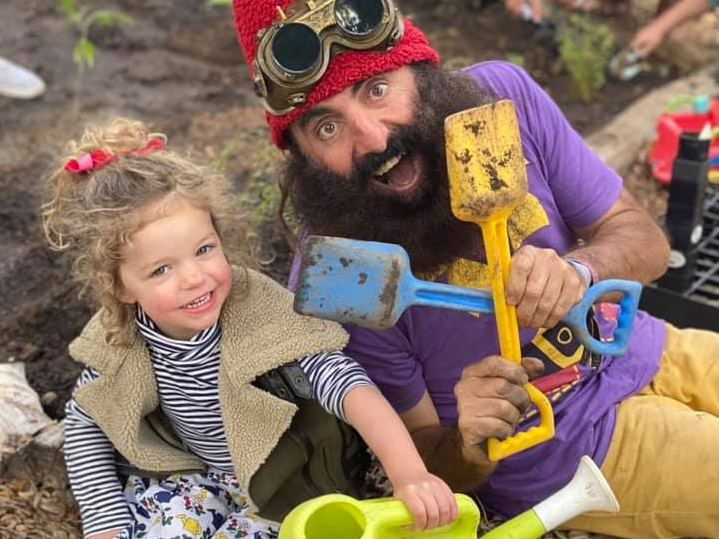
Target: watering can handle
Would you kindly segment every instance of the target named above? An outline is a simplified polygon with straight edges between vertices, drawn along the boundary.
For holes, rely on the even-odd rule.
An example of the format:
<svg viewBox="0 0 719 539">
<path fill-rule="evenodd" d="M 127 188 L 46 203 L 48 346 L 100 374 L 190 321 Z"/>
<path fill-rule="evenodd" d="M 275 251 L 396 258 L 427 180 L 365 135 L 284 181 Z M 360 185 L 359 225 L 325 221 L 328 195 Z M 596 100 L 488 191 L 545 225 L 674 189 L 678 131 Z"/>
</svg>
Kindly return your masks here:
<svg viewBox="0 0 719 539">
<path fill-rule="evenodd" d="M 634 319 L 638 309 L 639 298 L 641 294 L 642 286 L 639 282 L 619 279 L 609 279 L 595 284 L 588 289 L 580 302 L 575 305 L 562 319 L 571 327 L 578 339 L 588 349 L 596 354 L 618 356 L 623 355 L 626 351 Z M 587 326 L 587 319 L 589 311 L 601 296 L 618 291 L 623 294 L 619 303 L 620 309 L 613 341 L 609 342 L 604 342 L 593 337 Z"/>
</svg>

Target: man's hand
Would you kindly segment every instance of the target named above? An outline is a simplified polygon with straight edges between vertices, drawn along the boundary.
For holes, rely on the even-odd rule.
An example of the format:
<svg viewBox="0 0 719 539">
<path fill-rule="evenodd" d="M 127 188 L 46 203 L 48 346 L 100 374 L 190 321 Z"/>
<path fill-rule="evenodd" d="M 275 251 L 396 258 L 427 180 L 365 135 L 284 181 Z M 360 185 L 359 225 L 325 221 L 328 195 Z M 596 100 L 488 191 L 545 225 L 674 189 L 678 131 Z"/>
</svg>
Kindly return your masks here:
<svg viewBox="0 0 719 539">
<path fill-rule="evenodd" d="M 522 386 L 543 372 L 543 365 L 540 360 L 533 358 L 524 358 L 521 365 L 499 356 L 490 356 L 465 368 L 455 388 L 455 395 L 457 400 L 458 420 L 457 424 L 461 436 L 463 457 L 469 462 L 483 463 L 487 461 L 486 442 L 487 438 L 504 438 L 511 436 L 521 416 L 530 407 L 530 397 Z"/>
<path fill-rule="evenodd" d="M 586 284 L 576 269 L 551 249 L 543 249 L 532 246 L 523 246 L 512 255 L 510 274 L 506 289 L 506 299 L 509 304 L 516 306 L 518 322 L 521 327 L 550 328 L 557 324 L 572 307 L 581 300 L 587 288 Z"/>
</svg>

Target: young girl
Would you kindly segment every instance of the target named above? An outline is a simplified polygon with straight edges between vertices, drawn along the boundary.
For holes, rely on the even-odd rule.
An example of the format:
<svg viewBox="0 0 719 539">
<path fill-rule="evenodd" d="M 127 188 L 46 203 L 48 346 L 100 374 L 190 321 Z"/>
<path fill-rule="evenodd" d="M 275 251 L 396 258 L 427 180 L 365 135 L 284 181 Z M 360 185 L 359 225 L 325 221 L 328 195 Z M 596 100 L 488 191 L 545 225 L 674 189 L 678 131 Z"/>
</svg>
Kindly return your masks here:
<svg viewBox="0 0 719 539">
<path fill-rule="evenodd" d="M 66 409 L 66 461 L 73 493 L 81 509 L 85 538 L 144 537 L 271 537 L 274 525 L 254 515 L 248 484 L 289 426 L 297 407 L 251 384 L 259 375 L 298 359 L 321 405 L 353 425 L 379 458 L 398 496 L 414 515 L 417 529 L 449 523 L 457 514 L 453 495 L 445 483 L 427 471 L 404 425 L 357 364 L 340 352 L 348 337 L 338 324 L 294 314 L 291 294 L 269 278 L 242 265 L 230 265 L 229 239 L 240 237 L 228 227 L 232 199 L 223 179 L 165 149 L 164 136 L 149 134 L 142 124 L 119 119 L 106 129 L 87 130 L 62 167 L 51 176 L 52 198 L 43 208 L 44 229 L 51 248 L 74 252 L 76 276 L 95 297 L 100 309 L 69 348 L 72 356 L 86 365 Z M 153 478 L 131 474 L 124 487 L 117 474 L 116 451 L 136 469 L 154 471 Z"/>
</svg>

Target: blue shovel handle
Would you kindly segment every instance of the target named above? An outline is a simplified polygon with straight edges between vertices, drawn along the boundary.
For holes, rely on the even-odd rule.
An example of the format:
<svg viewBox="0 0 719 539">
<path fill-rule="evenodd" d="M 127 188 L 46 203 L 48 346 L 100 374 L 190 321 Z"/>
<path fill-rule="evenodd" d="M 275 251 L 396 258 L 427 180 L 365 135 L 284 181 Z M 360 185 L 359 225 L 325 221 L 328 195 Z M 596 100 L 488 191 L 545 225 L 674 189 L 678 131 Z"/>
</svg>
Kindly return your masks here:
<svg viewBox="0 0 719 539">
<path fill-rule="evenodd" d="M 621 356 L 626 352 L 642 289 L 641 282 L 616 279 L 608 279 L 593 285 L 587 289 L 581 301 L 573 306 L 562 319 L 572 329 L 575 336 L 588 350 L 600 355 Z M 493 300 L 490 292 L 484 289 L 477 289 L 427 281 L 413 280 L 414 304 L 491 314 L 495 312 Z M 602 296 L 609 293 L 623 293 L 619 302 L 620 312 L 612 342 L 605 342 L 593 337 L 587 324 L 588 313 L 592 306 Z"/>
<path fill-rule="evenodd" d="M 603 280 L 589 287 L 581 300 L 563 317 L 563 321 L 572 328 L 578 339 L 586 348 L 595 353 L 602 355 L 622 356 L 626 351 L 632 327 L 638 308 L 642 287 L 641 282 L 616 279 Z M 614 292 L 622 292 L 622 297 L 619 303 L 620 309 L 613 341 L 609 342 L 604 342 L 592 336 L 587 325 L 587 318 L 589 310 L 598 300 L 601 296 Z"/>
</svg>

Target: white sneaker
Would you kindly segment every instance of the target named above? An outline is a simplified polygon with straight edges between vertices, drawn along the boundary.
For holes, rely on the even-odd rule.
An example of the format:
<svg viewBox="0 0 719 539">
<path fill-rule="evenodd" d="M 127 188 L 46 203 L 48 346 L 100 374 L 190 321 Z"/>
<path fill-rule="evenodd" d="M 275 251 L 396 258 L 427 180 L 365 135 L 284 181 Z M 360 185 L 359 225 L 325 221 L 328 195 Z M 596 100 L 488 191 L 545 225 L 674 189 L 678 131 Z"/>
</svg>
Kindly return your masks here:
<svg viewBox="0 0 719 539">
<path fill-rule="evenodd" d="M 0 56 L 0 95 L 18 99 L 32 99 L 41 95 L 45 92 L 46 88 L 45 82 L 35 73 L 16 64 Z"/>
</svg>

